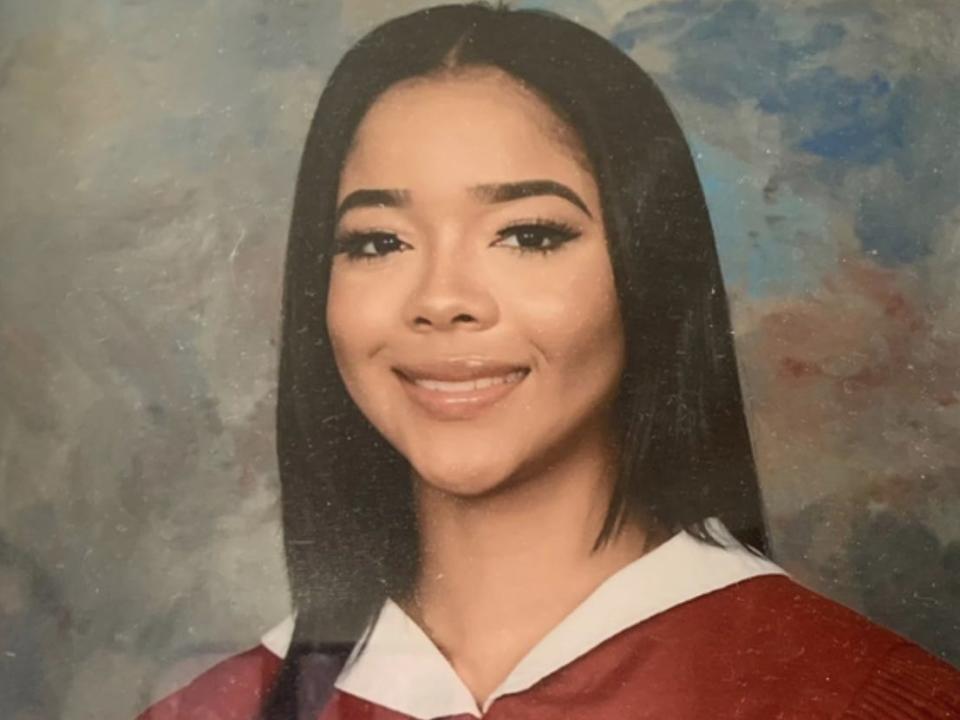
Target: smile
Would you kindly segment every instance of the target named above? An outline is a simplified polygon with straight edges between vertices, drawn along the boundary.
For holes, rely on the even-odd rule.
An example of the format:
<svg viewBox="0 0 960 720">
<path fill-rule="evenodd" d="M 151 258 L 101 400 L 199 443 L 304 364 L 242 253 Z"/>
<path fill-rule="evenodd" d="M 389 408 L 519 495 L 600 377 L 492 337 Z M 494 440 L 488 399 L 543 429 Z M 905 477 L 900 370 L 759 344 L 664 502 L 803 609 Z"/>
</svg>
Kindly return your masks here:
<svg viewBox="0 0 960 720">
<path fill-rule="evenodd" d="M 418 386 L 429 390 L 453 394 L 467 393 L 488 388 L 497 385 L 517 383 L 525 377 L 527 371 L 519 370 L 501 376 L 481 378 L 474 380 L 456 382 L 431 379 L 417 379 L 412 381 Z"/>
<path fill-rule="evenodd" d="M 473 360 L 394 368 L 407 395 L 420 409 L 433 418 L 439 420 L 467 420 L 477 416 L 511 394 L 530 372 L 529 367 L 509 366 Z"/>
</svg>

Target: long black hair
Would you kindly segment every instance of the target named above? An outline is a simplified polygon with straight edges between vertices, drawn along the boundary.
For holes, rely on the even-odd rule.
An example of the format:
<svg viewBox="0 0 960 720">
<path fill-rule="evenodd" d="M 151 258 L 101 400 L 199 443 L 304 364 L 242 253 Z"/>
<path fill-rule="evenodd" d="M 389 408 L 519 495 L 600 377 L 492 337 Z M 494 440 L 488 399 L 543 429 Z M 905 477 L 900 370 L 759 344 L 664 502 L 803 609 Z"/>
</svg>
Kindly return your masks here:
<svg viewBox="0 0 960 720">
<path fill-rule="evenodd" d="M 683 529 L 710 543 L 704 519 L 718 516 L 737 538 L 763 552 L 767 544 L 756 471 L 743 406 L 725 291 L 706 203 L 685 137 L 658 87 L 630 58 L 602 37 L 555 14 L 479 4 L 436 6 L 389 21 L 364 36 L 343 56 L 324 89 L 305 142 L 295 195 L 285 267 L 277 423 L 285 550 L 296 620 L 293 643 L 263 716 L 288 719 L 296 715 L 295 704 L 320 704 L 302 675 L 304 659 L 318 654 L 343 658 L 386 598 L 408 592 L 418 567 L 418 537 L 408 463 L 371 425 L 349 397 L 337 370 L 325 321 L 339 176 L 358 124 L 377 97 L 400 81 L 478 67 L 499 68 L 541 98 L 576 134 L 592 168 L 599 190 L 626 341 L 626 363 L 618 398 L 622 453 L 619 476 L 598 545 L 613 535 L 626 517 L 641 516 L 672 532 Z"/>
</svg>

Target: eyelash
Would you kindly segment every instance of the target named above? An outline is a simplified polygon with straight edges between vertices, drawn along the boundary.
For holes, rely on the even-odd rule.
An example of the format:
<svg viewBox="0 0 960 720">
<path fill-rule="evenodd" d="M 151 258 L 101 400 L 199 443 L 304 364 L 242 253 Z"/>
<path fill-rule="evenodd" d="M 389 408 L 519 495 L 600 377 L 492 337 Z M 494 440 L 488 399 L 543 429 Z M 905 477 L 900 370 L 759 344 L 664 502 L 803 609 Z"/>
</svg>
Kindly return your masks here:
<svg viewBox="0 0 960 720">
<path fill-rule="evenodd" d="M 522 254 L 534 253 L 546 255 L 561 249 L 569 242 L 579 237 L 581 232 L 566 223 L 540 218 L 515 223 L 497 232 L 498 242 L 516 235 L 534 233 L 538 240 L 549 239 L 553 244 L 547 247 L 525 247 L 521 245 L 508 248 Z M 345 254 L 349 260 L 359 260 L 374 261 L 394 252 L 404 252 L 407 248 L 403 248 L 404 243 L 393 233 L 387 231 L 371 230 L 369 231 L 347 231 L 336 239 L 337 252 Z M 375 243 L 379 240 L 391 241 L 394 247 L 386 252 L 372 254 L 363 252 L 363 247 L 370 243 Z"/>
<path fill-rule="evenodd" d="M 363 252 L 363 247 L 369 243 L 379 240 L 387 240 L 402 243 L 395 234 L 387 231 L 371 230 L 367 231 L 347 231 L 335 240 L 337 254 L 344 253 L 349 260 L 361 260 L 372 261 L 380 259 L 393 252 L 403 252 L 403 249 L 395 249 L 385 253 L 377 253 L 371 254 Z"/>
<path fill-rule="evenodd" d="M 527 247 L 519 246 L 515 248 L 510 248 L 522 254 L 534 253 L 546 255 L 561 249 L 569 242 L 579 237 L 581 233 L 572 226 L 566 223 L 542 218 L 536 218 L 532 220 L 516 223 L 499 231 L 497 235 L 500 240 L 516 235 L 533 232 L 539 235 L 540 239 L 549 238 L 554 244 L 548 247 Z"/>
</svg>

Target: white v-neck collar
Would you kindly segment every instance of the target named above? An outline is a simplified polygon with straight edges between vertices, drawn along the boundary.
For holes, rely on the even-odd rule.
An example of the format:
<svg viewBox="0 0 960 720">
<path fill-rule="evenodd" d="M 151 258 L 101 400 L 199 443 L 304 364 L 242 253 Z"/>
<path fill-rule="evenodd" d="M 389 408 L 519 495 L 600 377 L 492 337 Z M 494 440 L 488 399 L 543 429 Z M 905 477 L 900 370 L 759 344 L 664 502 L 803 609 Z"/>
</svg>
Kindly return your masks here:
<svg viewBox="0 0 960 720">
<path fill-rule="evenodd" d="M 778 565 L 743 548 L 716 519 L 707 520 L 710 533 L 726 545 L 721 548 L 705 543 L 682 531 L 607 579 L 561 622 L 531 649 L 480 708 L 449 662 L 419 626 L 393 601 L 388 599 L 366 636 L 337 679 L 335 686 L 342 691 L 420 720 L 453 715 L 482 716 L 497 698 L 525 690 L 626 629 L 678 605 L 752 577 L 785 573 Z M 285 656 L 293 629 L 292 617 L 263 636 L 262 644 L 279 657 Z"/>
</svg>

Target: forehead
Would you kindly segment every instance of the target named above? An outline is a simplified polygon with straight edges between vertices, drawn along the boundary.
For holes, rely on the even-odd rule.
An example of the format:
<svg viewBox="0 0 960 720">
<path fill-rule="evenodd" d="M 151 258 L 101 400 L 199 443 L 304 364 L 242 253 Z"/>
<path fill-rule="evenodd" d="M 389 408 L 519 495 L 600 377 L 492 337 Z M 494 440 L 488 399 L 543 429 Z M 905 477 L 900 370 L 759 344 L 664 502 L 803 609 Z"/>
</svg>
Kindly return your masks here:
<svg viewBox="0 0 960 720">
<path fill-rule="evenodd" d="M 573 183 L 583 188 L 594 183 L 578 137 L 543 100 L 509 75 L 493 69 L 475 69 L 439 76 L 405 81 L 390 88 L 373 104 L 359 126 L 341 174 L 340 197 L 356 187 L 428 187 L 442 185 L 449 187 L 541 177 Z"/>
</svg>

